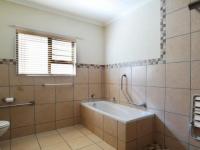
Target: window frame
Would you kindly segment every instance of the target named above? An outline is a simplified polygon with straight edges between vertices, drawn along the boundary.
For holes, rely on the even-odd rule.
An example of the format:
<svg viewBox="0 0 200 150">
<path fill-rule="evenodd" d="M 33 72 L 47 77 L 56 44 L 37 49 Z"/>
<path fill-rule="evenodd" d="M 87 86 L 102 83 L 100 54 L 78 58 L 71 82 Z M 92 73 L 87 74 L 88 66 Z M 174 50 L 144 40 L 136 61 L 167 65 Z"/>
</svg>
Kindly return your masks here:
<svg viewBox="0 0 200 150">
<path fill-rule="evenodd" d="M 76 45 L 77 43 L 75 39 L 64 36 L 51 33 L 39 31 L 23 29 L 16 29 L 16 42 L 15 44 L 16 48 L 15 47 L 16 53 L 15 51 L 16 57 L 16 71 L 17 75 L 22 76 L 76 76 L 76 63 L 77 57 L 76 59 L 77 53 L 77 47 Z M 19 74 L 18 69 L 18 59 L 19 61 L 18 54 L 19 51 L 18 46 L 18 34 L 21 34 L 19 33 L 24 34 L 33 35 L 37 36 L 46 37 L 48 40 L 48 66 L 48 74 Z M 72 61 L 52 60 L 52 45 L 52 40 L 62 41 L 65 42 L 69 42 L 73 44 L 72 48 L 73 54 Z M 73 65 L 73 72 L 70 74 L 51 74 L 51 64 L 69 64 Z M 49 44 L 50 41 L 51 43 L 51 44 Z M 49 55 L 50 53 L 51 55 Z"/>
</svg>

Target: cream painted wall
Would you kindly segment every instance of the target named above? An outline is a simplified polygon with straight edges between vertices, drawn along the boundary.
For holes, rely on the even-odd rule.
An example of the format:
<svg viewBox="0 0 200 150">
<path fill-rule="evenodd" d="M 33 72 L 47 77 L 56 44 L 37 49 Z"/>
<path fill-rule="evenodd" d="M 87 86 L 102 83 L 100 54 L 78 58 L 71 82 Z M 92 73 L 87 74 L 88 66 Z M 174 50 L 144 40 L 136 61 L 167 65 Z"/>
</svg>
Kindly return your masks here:
<svg viewBox="0 0 200 150">
<path fill-rule="evenodd" d="M 14 58 L 15 54 L 15 29 L 8 25 L 16 25 L 23 26 L 43 31 L 70 36 L 77 36 L 82 38 L 84 40 L 78 40 L 78 63 L 95 64 L 104 64 L 104 29 L 103 27 L 91 24 L 65 17 L 31 8 L 18 5 L 0 0 L 0 58 L 5 58 L 10 59 Z"/>
<path fill-rule="evenodd" d="M 146 59 L 157 58 L 160 56 L 160 0 L 146 0 L 146 3 L 141 4 L 140 7 L 136 8 L 132 11 L 121 17 L 117 20 L 113 22 L 106 27 L 105 37 L 106 41 L 105 48 L 105 60 L 106 64 L 111 63 L 127 62 Z"/>
</svg>

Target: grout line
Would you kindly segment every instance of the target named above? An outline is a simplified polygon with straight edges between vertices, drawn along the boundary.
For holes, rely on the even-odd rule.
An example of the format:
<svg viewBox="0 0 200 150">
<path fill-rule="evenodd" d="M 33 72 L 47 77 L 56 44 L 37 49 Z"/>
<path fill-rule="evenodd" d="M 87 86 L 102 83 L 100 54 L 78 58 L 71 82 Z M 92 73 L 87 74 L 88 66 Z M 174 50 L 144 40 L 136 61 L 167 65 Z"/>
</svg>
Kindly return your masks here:
<svg viewBox="0 0 200 150">
<path fill-rule="evenodd" d="M 64 138 L 56 128 L 56 131 L 60 137 L 64 140 L 64 144 L 65 142 L 69 147 L 71 150 L 74 150 L 72 148 Z"/>
<path fill-rule="evenodd" d="M 179 8 L 173 9 L 175 10 L 167 11 L 166 9 L 166 15 L 171 15 L 169 14 L 175 13 L 184 9 L 188 8 L 188 3 L 187 5 Z"/>
<path fill-rule="evenodd" d="M 190 100 L 189 98 L 190 104 L 189 102 L 190 106 L 188 119 L 190 123 L 191 117 L 190 118 L 191 112 L 191 105 L 192 107 L 191 102 L 191 98 L 192 94 L 191 96 L 192 86 L 191 82 L 192 80 L 192 37 L 191 39 L 192 35 L 192 27 L 191 29 L 192 25 L 192 17 L 191 19 L 192 15 L 191 17 L 191 11 L 189 12 L 190 14 Z M 191 133 L 190 128 L 190 124 L 189 126 L 188 141 L 189 147 L 190 145 L 190 137 Z"/>
<path fill-rule="evenodd" d="M 93 144 L 97 146 L 102 149 L 104 149 L 100 147 L 97 143 L 101 143 L 99 142 L 95 142 L 91 140 L 88 136 L 88 135 L 83 132 L 82 133 L 80 129 L 76 129 L 78 130 L 85 136 L 93 143 L 95 143 Z M 105 141 L 99 137 L 95 134 L 89 130 L 89 131 L 99 138 L 103 141 Z M 84 127 L 84 128 L 88 130 L 88 129 Z"/>
</svg>

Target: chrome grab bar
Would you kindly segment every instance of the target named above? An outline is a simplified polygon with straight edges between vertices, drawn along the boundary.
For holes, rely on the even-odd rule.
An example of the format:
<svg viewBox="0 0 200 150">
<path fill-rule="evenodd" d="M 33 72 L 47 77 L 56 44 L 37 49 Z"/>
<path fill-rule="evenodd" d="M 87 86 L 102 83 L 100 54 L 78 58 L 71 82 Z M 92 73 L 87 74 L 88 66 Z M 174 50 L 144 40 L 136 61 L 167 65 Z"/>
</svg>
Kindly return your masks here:
<svg viewBox="0 0 200 150">
<path fill-rule="evenodd" d="M 139 104 L 135 104 L 132 99 L 130 95 L 128 94 L 127 89 L 127 75 L 125 74 L 124 73 L 121 77 L 121 90 L 123 94 L 126 98 L 129 104 L 139 107 L 137 106 L 142 107 L 146 108 L 146 106 L 147 108 L 146 103 Z M 126 78 L 126 89 L 124 92 L 123 87 L 123 79 Z"/>
<path fill-rule="evenodd" d="M 7 108 L 12 107 L 23 106 L 30 105 L 34 105 L 36 103 L 34 101 L 30 101 L 30 102 L 18 104 L 14 104 L 4 105 L 0 105 L 0 108 Z"/>
<path fill-rule="evenodd" d="M 64 85 L 68 86 L 72 86 L 74 84 L 72 83 L 62 83 L 54 84 L 50 84 L 46 83 L 48 84 L 44 84 L 41 86 L 64 86 Z"/>
</svg>

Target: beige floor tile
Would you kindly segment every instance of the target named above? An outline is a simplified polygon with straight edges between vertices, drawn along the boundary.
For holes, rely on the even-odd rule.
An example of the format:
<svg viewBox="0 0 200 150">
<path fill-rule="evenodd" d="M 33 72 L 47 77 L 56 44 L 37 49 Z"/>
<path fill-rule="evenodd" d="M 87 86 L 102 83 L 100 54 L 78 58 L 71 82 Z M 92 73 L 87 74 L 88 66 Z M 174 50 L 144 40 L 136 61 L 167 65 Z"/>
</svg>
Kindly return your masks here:
<svg viewBox="0 0 200 150">
<path fill-rule="evenodd" d="M 36 136 L 38 137 L 38 141 L 41 147 L 43 148 L 44 147 L 51 146 L 57 144 L 65 142 L 64 141 L 61 136 L 52 132 L 52 133 L 47 132 L 45 135 L 45 133 L 42 135 Z"/>
<path fill-rule="evenodd" d="M 100 142 L 96 144 L 102 148 L 102 149 L 107 150 L 117 150 L 115 148 L 105 142 Z"/>
<path fill-rule="evenodd" d="M 61 136 L 66 140 L 71 139 L 75 139 L 80 137 L 84 137 L 84 136 L 81 132 L 76 130 L 71 130 L 73 131 L 69 131 L 64 133 L 60 133 Z"/>
<path fill-rule="evenodd" d="M 79 149 L 93 144 L 92 140 L 91 142 L 87 137 L 78 137 L 80 138 L 72 139 L 68 139 L 67 142 L 71 147 L 73 150 Z"/>
<path fill-rule="evenodd" d="M 38 133 L 35 135 L 39 138 L 40 137 L 43 137 L 53 135 L 58 135 L 58 132 L 55 130 L 51 130 L 53 131 L 50 131 Z"/>
<path fill-rule="evenodd" d="M 86 128 L 84 126 L 80 124 L 77 124 L 73 126 L 75 127 L 73 128 L 80 129 Z"/>
<path fill-rule="evenodd" d="M 35 135 L 29 135 L 31 136 L 27 136 L 13 139 L 11 142 L 11 149 L 14 150 L 40 150 L 39 143 L 38 145 L 37 139 Z"/>
<path fill-rule="evenodd" d="M 96 143 L 99 142 L 103 142 L 103 140 L 99 137 L 94 134 L 87 135 L 87 137 L 92 141 Z"/>
<path fill-rule="evenodd" d="M 0 150 L 10 150 L 10 141 L 3 141 L 1 142 L 0 143 Z"/>
<path fill-rule="evenodd" d="M 85 128 L 80 128 L 82 129 L 79 129 L 81 133 L 85 134 L 83 135 L 88 135 L 93 134 L 91 131 Z"/>
<path fill-rule="evenodd" d="M 103 150 L 101 148 L 96 145 L 92 145 L 79 149 L 82 150 Z"/>
<path fill-rule="evenodd" d="M 64 143 L 59 143 L 51 146 L 43 147 L 42 150 L 71 150 L 69 146 L 65 143 L 63 142 Z"/>
</svg>

